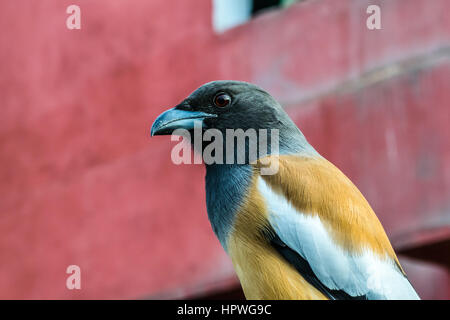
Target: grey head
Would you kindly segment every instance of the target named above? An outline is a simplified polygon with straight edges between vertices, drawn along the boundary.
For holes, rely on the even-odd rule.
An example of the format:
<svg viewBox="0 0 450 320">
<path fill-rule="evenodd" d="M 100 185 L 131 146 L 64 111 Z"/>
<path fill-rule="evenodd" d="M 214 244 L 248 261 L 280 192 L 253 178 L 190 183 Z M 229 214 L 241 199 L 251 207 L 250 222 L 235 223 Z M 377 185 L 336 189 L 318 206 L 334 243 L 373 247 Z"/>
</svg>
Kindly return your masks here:
<svg viewBox="0 0 450 320">
<path fill-rule="evenodd" d="M 279 133 L 279 150 L 280 154 L 299 153 L 315 153 L 314 149 L 310 146 L 301 132 L 276 100 L 267 92 L 254 84 L 238 81 L 222 80 L 207 83 L 198 88 L 179 104 L 175 107 L 165 112 L 158 117 L 152 127 L 151 135 L 159 135 L 170 134 L 177 129 L 192 130 L 194 121 L 202 121 L 204 130 L 211 128 L 221 131 L 225 136 L 226 129 L 241 129 L 245 131 L 249 129 L 259 130 L 264 129 L 268 130 L 277 129 Z"/>
<path fill-rule="evenodd" d="M 179 104 L 163 113 L 155 121 L 151 130 L 151 135 L 169 135 L 179 128 L 189 131 L 190 137 L 194 137 L 194 129 L 195 123 L 202 122 L 201 130 L 215 129 L 221 132 L 225 141 L 227 138 L 226 129 L 243 130 L 253 129 L 257 131 L 264 129 L 269 132 L 274 129 L 278 129 L 279 142 L 278 153 L 283 154 L 292 154 L 317 155 L 316 151 L 309 145 L 304 136 L 276 100 L 269 94 L 258 86 L 249 83 L 237 81 L 213 81 L 205 84 L 197 89 Z M 236 213 L 239 209 L 251 183 L 253 174 L 252 166 L 248 163 L 240 164 L 236 162 L 229 164 L 221 164 L 215 163 L 206 165 L 206 175 L 205 180 L 207 213 L 213 229 L 225 250 L 227 250 L 227 241 Z M 272 146 L 268 145 L 267 153 L 271 154 Z M 269 145 L 272 141 L 267 133 L 267 142 Z M 249 146 L 246 140 L 245 147 Z M 204 143 L 201 147 L 206 148 Z M 223 154 L 227 153 L 225 149 Z"/>
</svg>

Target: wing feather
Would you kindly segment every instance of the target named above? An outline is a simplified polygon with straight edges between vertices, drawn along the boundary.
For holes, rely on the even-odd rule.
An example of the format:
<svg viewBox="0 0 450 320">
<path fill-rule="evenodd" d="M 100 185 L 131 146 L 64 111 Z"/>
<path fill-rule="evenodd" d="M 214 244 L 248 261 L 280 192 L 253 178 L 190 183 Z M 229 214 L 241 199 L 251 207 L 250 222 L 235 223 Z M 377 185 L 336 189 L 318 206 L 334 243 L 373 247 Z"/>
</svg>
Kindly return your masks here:
<svg viewBox="0 0 450 320">
<path fill-rule="evenodd" d="M 307 214 L 300 212 L 287 200 L 285 196 L 275 191 L 260 177 L 258 183 L 258 188 L 266 202 L 268 213 L 269 221 L 275 235 L 272 240 L 273 245 L 282 256 L 297 268 L 300 273 L 313 285 L 329 297 L 335 299 L 345 299 L 349 298 L 358 299 L 364 298 L 371 299 L 415 299 L 419 298 L 404 274 L 395 261 L 388 255 L 380 256 L 367 248 L 358 253 L 352 253 L 336 243 L 330 234 L 325 225 L 318 215 Z"/>
</svg>

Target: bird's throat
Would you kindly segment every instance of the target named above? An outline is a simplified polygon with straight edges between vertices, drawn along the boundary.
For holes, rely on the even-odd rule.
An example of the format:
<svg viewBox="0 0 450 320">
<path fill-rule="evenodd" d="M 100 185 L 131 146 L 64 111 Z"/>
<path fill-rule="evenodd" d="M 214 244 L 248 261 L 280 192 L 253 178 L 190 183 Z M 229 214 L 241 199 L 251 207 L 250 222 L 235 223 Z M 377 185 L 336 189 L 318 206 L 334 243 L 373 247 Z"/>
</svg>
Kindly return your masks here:
<svg viewBox="0 0 450 320">
<path fill-rule="evenodd" d="M 229 233 L 234 222 L 236 214 L 241 206 L 252 180 L 253 173 L 253 169 L 251 165 L 223 164 L 206 165 L 206 175 L 205 179 L 206 195 L 206 201 L 208 216 L 212 227 L 215 233 L 225 250 L 227 251 L 227 246 L 226 244 Z"/>
</svg>

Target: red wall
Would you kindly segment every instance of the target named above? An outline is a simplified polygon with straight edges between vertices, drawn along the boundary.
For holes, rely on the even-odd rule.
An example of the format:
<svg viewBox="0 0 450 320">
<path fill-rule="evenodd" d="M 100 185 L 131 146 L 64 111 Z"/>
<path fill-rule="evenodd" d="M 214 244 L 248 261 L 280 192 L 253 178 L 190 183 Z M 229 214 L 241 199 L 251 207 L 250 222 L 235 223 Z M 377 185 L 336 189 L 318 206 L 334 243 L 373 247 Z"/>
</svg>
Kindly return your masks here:
<svg viewBox="0 0 450 320">
<path fill-rule="evenodd" d="M 228 289 L 236 285 L 232 267 L 211 230 L 206 216 L 202 165 L 176 166 L 169 161 L 172 144 L 169 138 L 149 138 L 149 127 L 158 113 L 179 101 L 202 83 L 217 79 L 235 79 L 255 82 L 274 94 L 283 104 L 313 145 L 325 156 L 339 166 L 358 186 L 373 206 L 398 250 L 407 254 L 412 250 L 432 245 L 437 258 L 425 258 L 422 253 L 403 261 L 413 283 L 424 298 L 450 298 L 449 264 L 440 258 L 449 256 L 449 251 L 443 249 L 450 239 L 450 45 L 450 2 L 446 0 L 372 0 L 325 0 L 307 1 L 284 10 L 268 12 L 242 26 L 217 36 L 211 29 L 211 1 L 202 1 L 124 0 L 2 0 L 0 4 L 0 262 L 0 298 L 118 298 L 181 297 Z M 382 11 L 382 30 L 368 31 L 365 25 L 368 4 L 380 4 Z M 65 25 L 66 9 L 71 3 L 81 6 L 82 30 L 68 30 Z M 66 267 L 73 264 L 81 266 L 82 290 L 66 289 Z"/>
</svg>

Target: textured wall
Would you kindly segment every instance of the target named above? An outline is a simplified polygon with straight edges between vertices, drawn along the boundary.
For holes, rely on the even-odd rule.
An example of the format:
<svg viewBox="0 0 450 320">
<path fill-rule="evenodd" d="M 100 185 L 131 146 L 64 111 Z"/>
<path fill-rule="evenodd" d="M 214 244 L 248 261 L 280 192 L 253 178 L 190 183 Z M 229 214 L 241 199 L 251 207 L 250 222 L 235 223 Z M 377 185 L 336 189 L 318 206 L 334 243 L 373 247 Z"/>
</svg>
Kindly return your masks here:
<svg viewBox="0 0 450 320">
<path fill-rule="evenodd" d="M 168 138 L 149 139 L 148 130 L 157 114 L 180 100 L 202 83 L 216 79 L 234 79 L 252 81 L 266 88 L 280 100 L 314 146 L 343 170 L 361 189 L 375 209 L 397 248 L 420 246 L 425 232 L 432 241 L 437 233 L 443 239 L 450 239 L 450 51 L 450 2 L 446 0 L 396 0 L 376 1 L 354 0 L 316 0 L 269 12 L 242 26 L 218 36 L 211 29 L 211 2 L 206 0 L 196 1 L 195 8 L 189 1 L 63 0 L 1 0 L 0 9 L 0 298 L 117 298 L 176 297 L 228 288 L 236 283 L 232 267 L 210 229 L 206 216 L 202 165 L 174 166 L 169 159 L 172 144 Z M 448 269 L 409 260 L 404 263 L 413 283 L 424 297 L 450 297 Z M 370 31 L 365 28 L 366 6 L 375 3 L 382 7 L 382 30 Z M 82 8 L 82 30 L 68 30 L 65 25 L 67 6 L 74 3 Z M 67 290 L 65 286 L 67 265 L 78 264 L 82 271 L 82 290 Z"/>
</svg>

